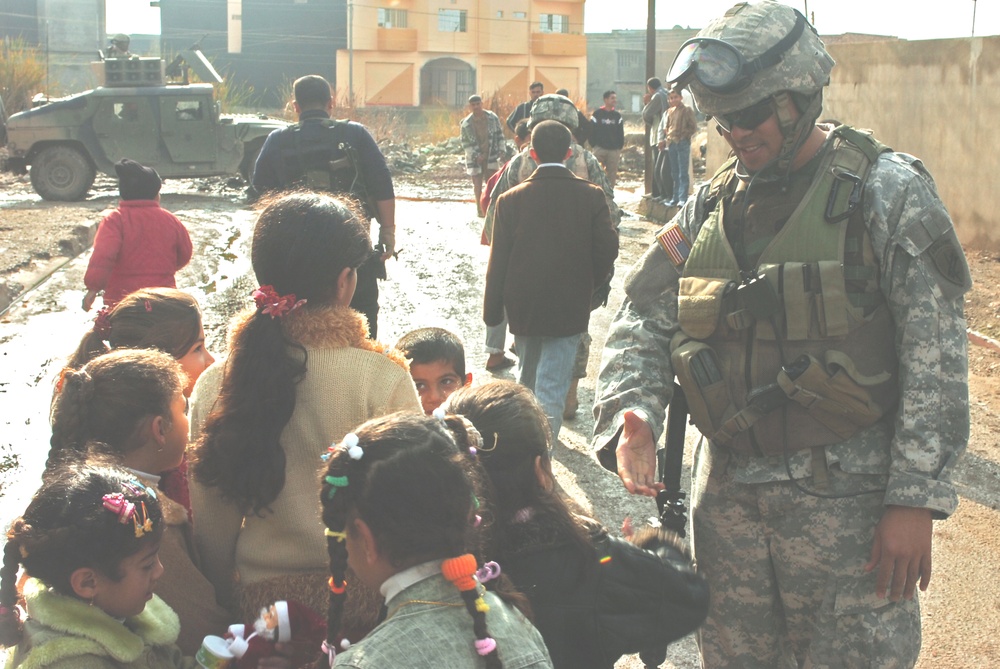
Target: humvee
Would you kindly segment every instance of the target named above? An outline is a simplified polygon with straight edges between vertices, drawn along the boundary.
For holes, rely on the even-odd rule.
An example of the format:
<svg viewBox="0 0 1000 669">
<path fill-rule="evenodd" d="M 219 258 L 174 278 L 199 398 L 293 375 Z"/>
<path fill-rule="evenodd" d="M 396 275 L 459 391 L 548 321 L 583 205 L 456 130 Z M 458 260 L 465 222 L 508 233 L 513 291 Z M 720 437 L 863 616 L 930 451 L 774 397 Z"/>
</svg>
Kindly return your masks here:
<svg viewBox="0 0 1000 669">
<path fill-rule="evenodd" d="M 158 58 L 109 58 L 96 65 L 103 76 L 103 86 L 64 98 L 51 100 L 35 108 L 11 115 L 6 122 L 8 155 L 2 169 L 20 174 L 29 173 L 33 189 L 46 200 L 82 200 L 92 185 L 97 171 L 114 176 L 114 164 L 125 157 L 156 169 L 163 179 L 240 174 L 248 183 L 259 149 L 270 132 L 289 123 L 262 115 L 222 115 L 211 83 L 188 83 L 185 67 L 183 83 L 167 83 L 164 62 Z M 183 59 L 204 81 L 223 81 L 198 49 L 184 52 L 171 66 Z"/>
</svg>

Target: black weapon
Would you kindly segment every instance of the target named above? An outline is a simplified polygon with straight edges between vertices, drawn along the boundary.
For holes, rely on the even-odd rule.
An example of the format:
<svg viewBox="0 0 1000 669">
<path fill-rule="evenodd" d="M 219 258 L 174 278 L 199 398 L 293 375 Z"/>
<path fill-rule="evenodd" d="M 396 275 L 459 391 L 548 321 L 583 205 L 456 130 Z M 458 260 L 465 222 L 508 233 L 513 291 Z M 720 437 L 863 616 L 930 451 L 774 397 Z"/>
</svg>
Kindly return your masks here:
<svg viewBox="0 0 1000 669">
<path fill-rule="evenodd" d="M 664 487 L 656 496 L 660 525 L 676 532 L 681 537 L 686 537 L 687 507 L 684 500 L 686 495 L 681 488 L 681 477 L 685 434 L 688 417 L 688 406 L 683 390 L 675 381 L 673 396 L 668 408 L 666 448 L 657 454 L 661 477 Z"/>
</svg>

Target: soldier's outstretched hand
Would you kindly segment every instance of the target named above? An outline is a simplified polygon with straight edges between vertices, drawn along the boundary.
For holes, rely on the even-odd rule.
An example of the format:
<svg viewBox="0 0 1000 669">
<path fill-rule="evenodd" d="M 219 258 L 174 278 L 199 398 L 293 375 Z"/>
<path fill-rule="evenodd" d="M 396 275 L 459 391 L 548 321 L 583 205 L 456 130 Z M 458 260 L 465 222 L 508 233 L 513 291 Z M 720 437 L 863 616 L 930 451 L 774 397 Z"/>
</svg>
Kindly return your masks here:
<svg viewBox="0 0 1000 669">
<path fill-rule="evenodd" d="M 624 420 L 623 430 L 616 449 L 617 472 L 627 490 L 632 494 L 638 494 L 655 497 L 658 491 L 665 486 L 656 480 L 656 467 L 655 444 L 649 424 L 633 411 L 626 411 L 623 416 Z"/>
</svg>

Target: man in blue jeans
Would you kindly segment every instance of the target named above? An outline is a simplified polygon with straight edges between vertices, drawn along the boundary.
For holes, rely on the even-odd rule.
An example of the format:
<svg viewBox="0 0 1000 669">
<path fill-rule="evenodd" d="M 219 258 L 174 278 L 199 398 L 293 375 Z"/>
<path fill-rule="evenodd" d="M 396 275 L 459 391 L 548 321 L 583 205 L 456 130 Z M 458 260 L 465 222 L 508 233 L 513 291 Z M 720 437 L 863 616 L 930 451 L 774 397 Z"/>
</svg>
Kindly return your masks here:
<svg viewBox="0 0 1000 669">
<path fill-rule="evenodd" d="M 691 138 L 697 130 L 697 123 L 693 111 L 685 105 L 679 89 L 674 88 L 668 94 L 668 109 L 666 113 L 666 123 L 665 136 L 660 143 L 661 152 L 666 146 L 673 184 L 673 192 L 666 205 L 681 207 L 687 199 L 689 188 L 688 168 L 690 161 L 690 150 Z"/>
<path fill-rule="evenodd" d="M 506 312 L 518 353 L 518 381 L 533 391 L 547 416 L 554 441 L 559 435 L 579 341 L 588 328 L 593 290 L 610 272 L 618 253 L 618 238 L 603 189 L 575 175 L 562 162 L 571 156 L 571 131 L 559 121 L 543 120 L 533 127 L 530 153 L 537 166 L 528 178 L 500 195 L 496 203 L 491 253 L 487 270 L 484 301 L 484 322 L 490 326 L 499 325 Z"/>
</svg>

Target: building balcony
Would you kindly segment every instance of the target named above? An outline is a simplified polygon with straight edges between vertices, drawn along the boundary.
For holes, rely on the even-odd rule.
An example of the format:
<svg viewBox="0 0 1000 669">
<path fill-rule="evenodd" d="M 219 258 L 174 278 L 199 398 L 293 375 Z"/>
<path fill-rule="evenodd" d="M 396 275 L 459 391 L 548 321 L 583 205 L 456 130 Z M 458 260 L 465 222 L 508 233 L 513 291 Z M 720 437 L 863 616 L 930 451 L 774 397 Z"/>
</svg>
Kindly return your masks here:
<svg viewBox="0 0 1000 669">
<path fill-rule="evenodd" d="M 550 33 L 532 32 L 531 37 L 531 53 L 536 56 L 586 56 L 587 48 L 586 36 L 582 34 Z"/>
<path fill-rule="evenodd" d="M 378 28 L 377 33 L 377 50 L 382 51 L 394 51 L 411 52 L 417 50 L 417 30 L 414 28 Z"/>
</svg>

